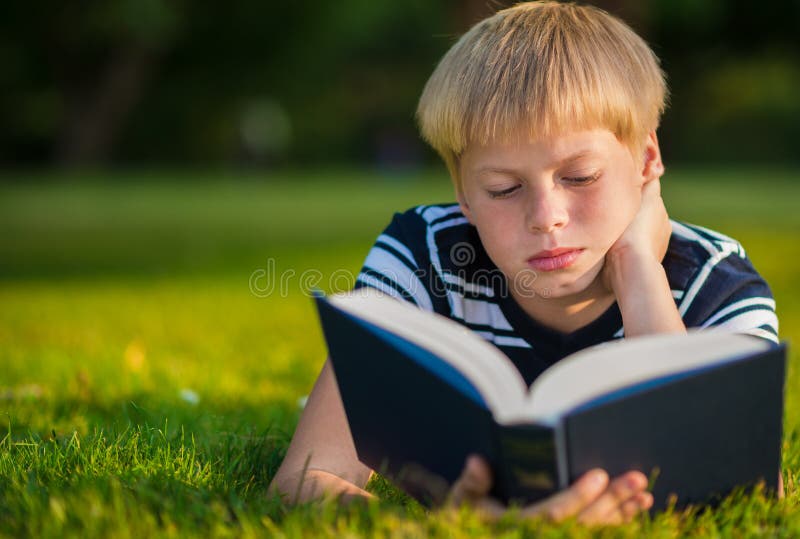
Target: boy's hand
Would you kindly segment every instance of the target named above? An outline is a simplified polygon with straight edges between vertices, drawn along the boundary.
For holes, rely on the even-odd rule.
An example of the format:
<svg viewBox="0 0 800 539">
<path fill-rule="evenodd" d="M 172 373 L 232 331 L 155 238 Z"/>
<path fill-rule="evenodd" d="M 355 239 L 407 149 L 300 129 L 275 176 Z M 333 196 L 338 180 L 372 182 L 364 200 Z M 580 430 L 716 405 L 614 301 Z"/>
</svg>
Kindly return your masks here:
<svg viewBox="0 0 800 539">
<path fill-rule="evenodd" d="M 632 268 L 648 266 L 640 263 L 653 261 L 660 264 L 666 254 L 671 233 L 671 224 L 660 191 L 660 180 L 656 178 L 644 184 L 642 188 L 642 199 L 640 208 L 632 221 L 620 237 L 612 246 L 606 255 L 603 271 L 603 279 L 607 289 L 616 293 L 614 285 L 625 280 L 621 278 L 622 272 Z"/>
<path fill-rule="evenodd" d="M 629 521 L 640 512 L 649 509 L 653 503 L 652 495 L 646 491 L 647 479 L 642 473 L 634 471 L 629 472 L 610 481 L 606 473 L 601 470 L 592 470 L 584 475 L 570 487 L 544 500 L 521 509 L 521 516 L 530 518 L 543 517 L 557 522 L 575 516 L 579 522 L 590 525 L 603 524 L 617 524 Z M 464 471 L 451 490 L 449 498 L 450 505 L 458 506 L 464 504 L 471 505 L 490 519 L 500 518 L 508 509 L 498 501 L 488 496 L 492 483 L 491 471 L 483 459 L 475 455 L 468 457 Z"/>
</svg>

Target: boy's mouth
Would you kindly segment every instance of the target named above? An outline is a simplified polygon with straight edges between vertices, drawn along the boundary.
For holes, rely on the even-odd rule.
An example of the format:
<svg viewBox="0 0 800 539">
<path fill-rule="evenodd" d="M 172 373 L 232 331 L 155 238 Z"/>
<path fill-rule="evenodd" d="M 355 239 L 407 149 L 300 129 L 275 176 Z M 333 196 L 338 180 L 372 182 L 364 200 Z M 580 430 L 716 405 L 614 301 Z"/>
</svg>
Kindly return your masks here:
<svg viewBox="0 0 800 539">
<path fill-rule="evenodd" d="M 528 265 L 535 270 L 542 271 L 553 271 L 565 268 L 573 264 L 578 257 L 582 253 L 583 249 L 577 248 L 557 248 L 559 249 L 541 251 L 527 260 Z"/>
</svg>

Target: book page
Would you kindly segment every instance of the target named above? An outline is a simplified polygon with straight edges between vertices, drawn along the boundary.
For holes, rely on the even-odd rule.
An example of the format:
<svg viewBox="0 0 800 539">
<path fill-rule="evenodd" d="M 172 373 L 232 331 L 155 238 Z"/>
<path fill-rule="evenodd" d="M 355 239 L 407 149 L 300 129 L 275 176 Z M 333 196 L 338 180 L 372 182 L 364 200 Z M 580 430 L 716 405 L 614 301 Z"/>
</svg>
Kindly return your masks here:
<svg viewBox="0 0 800 539">
<path fill-rule="evenodd" d="M 583 350 L 565 358 L 544 372 L 533 384 L 526 409 L 528 417 L 546 424 L 554 424 L 565 414 L 588 401 L 639 385 L 655 379 L 680 374 L 737 360 L 768 349 L 772 346 L 765 341 L 751 336 L 729 333 L 718 330 L 697 330 L 684 334 L 655 335 L 622 339 Z"/>
<path fill-rule="evenodd" d="M 422 310 L 411 304 L 393 298 L 379 291 L 366 287 L 348 293 L 332 295 L 327 298 L 331 305 L 427 350 L 462 373 L 483 398 L 497 421 L 502 422 L 513 416 L 519 416 L 526 403 L 528 387 L 512 362 L 496 347 L 466 327 L 441 315 Z M 431 372 L 435 372 L 436 368 L 430 368 Z"/>
</svg>

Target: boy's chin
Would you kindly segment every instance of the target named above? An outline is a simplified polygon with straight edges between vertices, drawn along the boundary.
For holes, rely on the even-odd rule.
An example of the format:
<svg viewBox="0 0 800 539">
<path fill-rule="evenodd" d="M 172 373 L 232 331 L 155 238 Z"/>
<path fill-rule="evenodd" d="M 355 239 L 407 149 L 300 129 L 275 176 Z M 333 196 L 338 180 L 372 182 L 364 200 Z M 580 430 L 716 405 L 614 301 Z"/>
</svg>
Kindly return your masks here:
<svg viewBox="0 0 800 539">
<path fill-rule="evenodd" d="M 578 300 L 586 300 L 603 296 L 607 293 L 601 281 L 599 270 L 594 270 L 575 278 L 567 279 L 562 276 L 555 276 L 551 279 L 540 277 L 534 288 L 534 292 L 536 297 L 544 299 L 557 299 L 574 298 Z"/>
</svg>

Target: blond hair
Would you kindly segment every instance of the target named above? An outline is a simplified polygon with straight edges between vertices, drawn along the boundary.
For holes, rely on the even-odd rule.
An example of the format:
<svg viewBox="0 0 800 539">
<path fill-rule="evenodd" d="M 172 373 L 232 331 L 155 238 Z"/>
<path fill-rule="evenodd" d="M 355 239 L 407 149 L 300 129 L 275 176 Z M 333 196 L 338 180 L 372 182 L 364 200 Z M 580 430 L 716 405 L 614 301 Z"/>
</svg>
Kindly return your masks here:
<svg viewBox="0 0 800 539">
<path fill-rule="evenodd" d="M 485 143 L 491 140 L 508 140 L 521 134 L 534 139 L 584 128 L 606 127 L 637 156 L 641 153 L 648 133 L 657 128 L 667 97 L 665 76 L 654 53 L 628 25 L 599 8 L 551 1 L 520 3 L 479 22 L 457 41 L 440 61 L 424 88 L 417 110 L 417 118 L 423 138 L 440 154 L 458 188 L 458 157 L 471 142 Z"/>
</svg>

